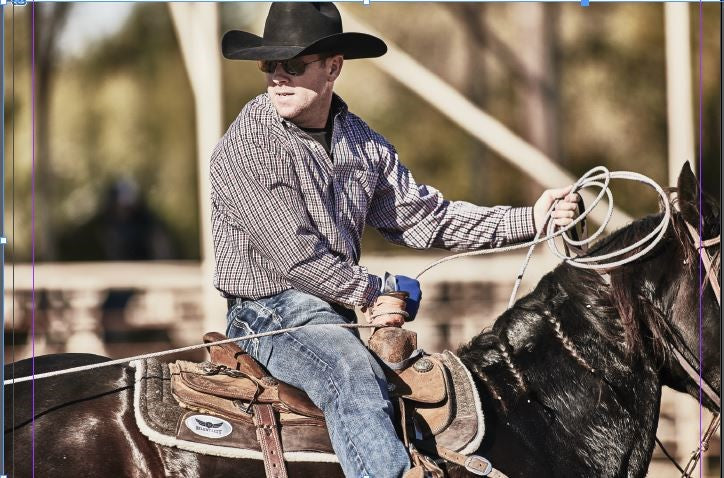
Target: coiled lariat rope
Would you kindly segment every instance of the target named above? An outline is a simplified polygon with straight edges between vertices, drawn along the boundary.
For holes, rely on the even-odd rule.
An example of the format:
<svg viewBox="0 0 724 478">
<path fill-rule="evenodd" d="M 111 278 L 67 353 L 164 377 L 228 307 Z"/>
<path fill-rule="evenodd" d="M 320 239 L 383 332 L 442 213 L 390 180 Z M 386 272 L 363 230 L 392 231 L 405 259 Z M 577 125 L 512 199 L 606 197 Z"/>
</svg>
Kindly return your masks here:
<svg viewBox="0 0 724 478">
<path fill-rule="evenodd" d="M 430 264 L 417 274 L 417 279 L 431 269 L 443 263 L 464 257 L 506 252 L 524 248 L 529 249 L 524 262 L 517 277 L 509 303 L 508 308 L 513 304 L 524 273 L 528 266 L 535 246 L 546 240 L 553 254 L 572 266 L 587 269 L 608 270 L 636 260 L 650 251 L 664 236 L 670 217 L 670 208 L 668 198 L 663 189 L 651 179 L 639 173 L 624 171 L 611 172 L 602 165 L 590 170 L 575 183 L 571 191 L 576 192 L 588 187 L 600 187 L 599 193 L 591 204 L 570 224 L 557 230 L 552 221 L 548 221 L 555 207 L 555 202 L 548 211 L 545 218 L 548 223 L 545 237 L 541 237 L 542 228 L 536 235 L 533 241 L 499 248 L 461 253 L 446 257 Z M 561 236 L 569 245 L 578 247 L 588 245 L 603 232 L 611 218 L 613 210 L 613 196 L 608 186 L 611 179 L 623 179 L 641 182 L 653 188 L 660 195 L 664 209 L 664 214 L 658 226 L 647 235 L 635 243 L 620 250 L 598 256 L 577 257 L 560 252 L 554 238 Z M 380 325 L 368 324 L 316 324 L 297 326 L 278 330 L 183 347 L 104 362 L 18 378 L 5 380 L 2 385 L 7 385 L 127 363 L 136 360 L 142 360 L 234 342 L 238 342 L 290 332 L 306 327 L 317 327 L 334 326 L 353 329 L 372 328 L 380 328 Z M 587 238 L 575 240 L 566 233 L 585 219 L 598 204 L 605 194 L 608 199 L 608 209 L 605 219 L 599 228 Z M 645 245 L 643 249 L 629 256 L 607 262 L 602 261 L 614 259 Z M 379 310 L 372 318 L 388 313 Z"/>
<path fill-rule="evenodd" d="M 523 276 L 529 264 L 535 246 L 546 241 L 550 249 L 555 255 L 569 265 L 580 268 L 598 270 L 609 270 L 634 261 L 642 257 L 655 247 L 664 235 L 671 216 L 668 197 L 664 190 L 652 179 L 642 174 L 626 171 L 611 172 L 603 166 L 597 166 L 588 171 L 574 185 L 571 192 L 577 192 L 585 188 L 596 187 L 600 188 L 598 195 L 570 224 L 558 230 L 553 221 L 549 221 L 557 201 L 551 206 L 546 215 L 547 226 L 545 237 L 540 237 L 544 229 L 540 229 L 532 241 L 493 249 L 487 249 L 456 254 L 436 261 L 425 267 L 415 278 L 418 279 L 429 270 L 443 263 L 464 257 L 506 252 L 519 249 L 528 248 L 528 252 L 519 272 L 509 301 L 508 308 L 512 307 Z M 603 233 L 611 218 L 613 211 L 613 196 L 608 186 L 611 179 L 622 179 L 640 182 L 649 186 L 659 194 L 664 208 L 664 213 L 658 225 L 648 234 L 634 243 L 622 249 L 606 254 L 582 257 L 567 254 L 559 250 L 555 238 L 561 236 L 566 243 L 574 247 L 587 246 Z M 576 240 L 569 236 L 568 232 L 587 217 L 599 203 L 605 194 L 608 200 L 608 209 L 604 220 L 598 229 L 588 237 Z M 623 256 L 638 247 L 644 248 L 630 256 Z"/>
</svg>

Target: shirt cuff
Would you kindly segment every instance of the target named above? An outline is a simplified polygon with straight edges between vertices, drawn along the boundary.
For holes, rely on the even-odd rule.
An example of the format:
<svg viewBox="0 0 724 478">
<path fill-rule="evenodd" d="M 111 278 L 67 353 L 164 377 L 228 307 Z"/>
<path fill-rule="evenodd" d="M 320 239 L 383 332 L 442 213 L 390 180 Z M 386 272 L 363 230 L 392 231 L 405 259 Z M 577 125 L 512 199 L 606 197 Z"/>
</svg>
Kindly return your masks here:
<svg viewBox="0 0 724 478">
<path fill-rule="evenodd" d="M 506 231 L 506 243 L 511 244 L 532 240 L 535 236 L 536 231 L 533 211 L 533 207 L 512 207 L 507 212 L 504 218 L 504 222 L 507 226 Z"/>
<path fill-rule="evenodd" d="M 364 276 L 366 275 L 366 281 L 360 281 L 361 286 L 353 293 L 351 305 L 362 307 L 368 307 L 372 305 L 380 294 L 382 286 L 382 279 L 379 277 L 368 273 L 366 267 L 362 266 L 357 266 L 360 273 Z"/>
</svg>

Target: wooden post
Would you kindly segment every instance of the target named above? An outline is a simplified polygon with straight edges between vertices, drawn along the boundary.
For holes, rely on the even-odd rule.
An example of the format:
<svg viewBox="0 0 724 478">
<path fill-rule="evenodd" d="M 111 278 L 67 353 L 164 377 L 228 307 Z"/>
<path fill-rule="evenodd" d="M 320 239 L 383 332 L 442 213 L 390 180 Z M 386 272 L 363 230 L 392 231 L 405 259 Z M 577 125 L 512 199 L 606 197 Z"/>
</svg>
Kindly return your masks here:
<svg viewBox="0 0 724 478">
<path fill-rule="evenodd" d="M 102 333 L 102 327 L 100 319 L 100 307 L 104 295 L 101 291 L 93 290 L 77 291 L 69 293 L 69 301 L 72 314 L 70 318 L 70 334 L 65 345 L 65 352 L 90 353 L 107 356 L 105 346 L 101 337 Z"/>
<path fill-rule="evenodd" d="M 693 105 L 691 79 L 692 74 L 690 52 L 691 46 L 689 24 L 689 6 L 688 2 L 674 3 L 665 2 L 664 8 L 666 51 L 667 110 L 668 120 L 668 180 L 670 186 L 676 186 L 678 175 L 685 161 L 690 160 L 696 173 L 696 166 L 694 146 L 694 134 Z"/>
<path fill-rule="evenodd" d="M 209 174 L 209 161 L 214 147 L 222 134 L 222 112 L 220 38 L 218 24 L 218 5 L 214 3 L 187 3 L 173 2 L 168 4 L 176 30 L 182 54 L 194 95 L 197 135 L 199 208 L 200 214 L 202 287 L 204 296 L 204 331 L 223 331 L 225 324 L 226 303 L 213 286 L 214 260 L 211 224 L 211 212 Z"/>
</svg>

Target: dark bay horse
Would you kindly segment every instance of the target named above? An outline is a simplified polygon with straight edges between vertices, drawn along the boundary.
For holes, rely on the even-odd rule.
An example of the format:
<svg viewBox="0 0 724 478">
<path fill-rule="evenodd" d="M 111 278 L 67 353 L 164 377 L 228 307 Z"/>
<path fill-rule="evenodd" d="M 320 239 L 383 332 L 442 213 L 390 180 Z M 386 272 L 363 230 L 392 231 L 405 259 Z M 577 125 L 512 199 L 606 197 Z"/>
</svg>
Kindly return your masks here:
<svg viewBox="0 0 724 478">
<path fill-rule="evenodd" d="M 687 166 L 679 178 L 678 197 L 681 213 L 675 213 L 663 241 L 643 259 L 610 272 L 608 277 L 562 264 L 542 279 L 535 289 L 497 319 L 491 330 L 484 331 L 458 351 L 477 382 L 486 416 L 486 436 L 478 452 L 510 477 L 644 477 L 652 454 L 663 385 L 699 398 L 699 387 L 671 356 L 675 346 L 698 371 L 699 342 L 699 293 L 702 289 L 703 380 L 720 393 L 720 307 L 708 285 L 700 289 L 697 252 L 687 234 L 684 220 L 696 227 L 702 214 L 704 238 L 719 235 L 721 209 L 710 199 L 699 212 L 695 179 Z M 30 477 L 33 464 L 37 476 L 110 477 L 264 477 L 263 465 L 258 461 L 204 456 L 151 443 L 136 428 L 132 406 L 134 382 L 131 368 L 116 365 L 91 372 L 39 380 L 35 384 L 35 409 L 31 410 L 31 382 L 6 387 L 5 429 L 7 472 L 12 478 Z M 651 231 L 660 215 L 637 220 L 599 244 L 592 255 L 626 246 Z M 80 354 L 64 354 L 36 358 L 35 373 L 103 361 L 102 357 Z M 288 463 L 289 477 L 340 477 L 342 472 L 334 464 Z M 30 375 L 31 366 L 28 359 L 15 364 L 15 377 Z M 463 468 L 449 467 L 450 476 L 469 476 Z M 705 396 L 704 405 L 714 412 L 719 408 Z M 6 377 L 11 377 L 11 366 L 6 367 Z M 33 435 L 35 454 L 31 454 Z"/>
</svg>

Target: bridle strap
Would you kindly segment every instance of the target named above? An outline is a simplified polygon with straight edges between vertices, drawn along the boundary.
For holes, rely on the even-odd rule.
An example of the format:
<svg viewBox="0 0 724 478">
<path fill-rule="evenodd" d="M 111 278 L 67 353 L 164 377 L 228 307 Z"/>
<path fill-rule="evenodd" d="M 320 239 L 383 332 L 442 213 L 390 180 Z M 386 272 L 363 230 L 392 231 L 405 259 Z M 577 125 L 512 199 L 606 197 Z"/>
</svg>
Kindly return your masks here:
<svg viewBox="0 0 724 478">
<path fill-rule="evenodd" d="M 705 393 L 708 398 L 714 402 L 719 409 L 721 409 L 721 401 L 719 396 L 707 382 L 702 379 L 700 381 L 700 374 L 694 368 L 683 356 L 676 347 L 671 347 L 675 357 L 681 366 L 687 373 L 694 382 L 701 382 L 702 391 Z"/>
<path fill-rule="evenodd" d="M 692 226 L 688 221 L 684 220 L 685 224 L 705 270 L 704 282 L 700 285 L 703 291 L 707 280 L 711 286 L 718 303 L 721 307 L 721 290 L 715 265 L 721 260 L 721 251 L 716 252 L 713 261 L 706 252 L 706 248 L 721 244 L 721 234 L 707 240 L 702 240 L 697 229 Z M 666 450 L 661 442 L 656 438 L 657 442 L 667 457 L 682 473 L 682 478 L 690 478 L 693 472 L 701 458 L 702 454 L 708 450 L 710 440 L 721 424 L 721 417 L 719 413 L 715 413 L 697 449 L 693 451 L 686 466 L 682 469 Z M 704 381 L 700 374 L 683 356 L 676 346 L 672 346 L 671 350 L 682 368 L 695 382 L 699 382 L 702 390 L 713 403 L 721 410 L 721 398 L 708 383 Z M 674 203 L 676 208 L 680 212 L 679 206 Z"/>
<path fill-rule="evenodd" d="M 706 252 L 706 248 L 719 244 L 721 243 L 720 235 L 705 241 L 701 240 L 698 232 L 688 221 L 684 220 L 686 226 L 690 236 L 694 242 L 694 246 L 698 252 L 705 270 L 705 281 L 707 278 L 712 288 L 718 303 L 721 305 L 720 297 L 721 293 L 720 285 L 716 273 L 716 271 L 712 264 L 712 261 Z"/>
</svg>

